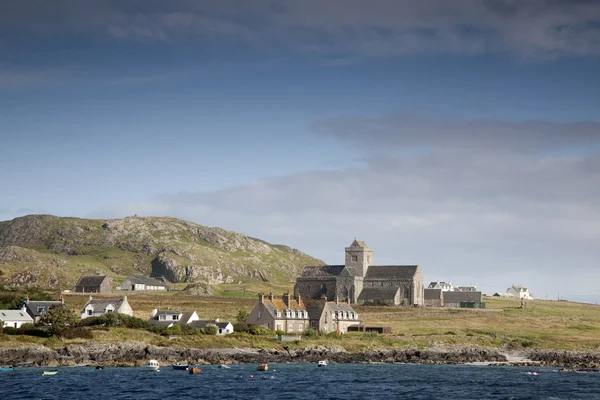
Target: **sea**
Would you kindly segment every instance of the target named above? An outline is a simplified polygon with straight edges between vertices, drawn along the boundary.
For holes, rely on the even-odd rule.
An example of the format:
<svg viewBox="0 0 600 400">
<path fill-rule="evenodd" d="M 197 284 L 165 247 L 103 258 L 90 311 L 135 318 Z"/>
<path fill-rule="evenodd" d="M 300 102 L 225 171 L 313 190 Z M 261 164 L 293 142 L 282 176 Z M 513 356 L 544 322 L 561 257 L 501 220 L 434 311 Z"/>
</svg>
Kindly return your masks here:
<svg viewBox="0 0 600 400">
<path fill-rule="evenodd" d="M 321 369 L 315 364 L 270 364 L 268 372 L 258 372 L 255 365 L 232 365 L 230 369 L 221 369 L 216 366 L 201 366 L 202 373 L 195 375 L 163 365 L 158 373 L 132 367 L 97 370 L 92 367 L 59 367 L 57 376 L 41 376 L 42 371 L 50 368 L 19 368 L 11 372 L 0 372 L 0 400 L 23 399 L 111 399 L 282 399 L 444 399 L 600 399 L 600 373 L 559 372 L 555 369 L 497 366 L 390 364 L 332 364 Z"/>
</svg>

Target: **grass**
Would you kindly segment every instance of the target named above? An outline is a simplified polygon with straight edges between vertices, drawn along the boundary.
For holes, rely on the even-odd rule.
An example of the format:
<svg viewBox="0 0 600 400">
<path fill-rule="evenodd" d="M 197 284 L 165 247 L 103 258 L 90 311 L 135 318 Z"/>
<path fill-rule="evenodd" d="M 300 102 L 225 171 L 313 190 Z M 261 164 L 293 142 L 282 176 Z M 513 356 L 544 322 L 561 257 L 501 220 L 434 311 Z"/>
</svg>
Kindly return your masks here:
<svg viewBox="0 0 600 400">
<path fill-rule="evenodd" d="M 390 349 L 415 348 L 425 348 L 433 344 L 462 345 L 473 345 L 499 347 L 507 345 L 513 348 L 538 348 L 564 350 L 598 350 L 600 345 L 600 306 L 589 304 L 538 300 L 528 302 L 527 309 L 521 309 L 519 300 L 487 297 L 487 309 L 459 309 L 355 306 L 356 310 L 365 324 L 391 326 L 393 334 L 373 337 L 357 334 L 349 334 L 338 337 L 321 336 L 302 340 L 299 344 L 284 343 L 292 348 L 300 346 L 338 344 L 351 351 L 386 348 Z M 186 310 L 196 310 L 201 319 L 217 319 L 234 321 L 239 310 L 250 311 L 256 303 L 255 293 L 246 298 L 231 296 L 202 297 L 189 295 L 183 292 L 157 292 L 153 293 L 132 293 L 127 296 L 137 318 L 149 318 L 153 308 Z M 100 330 L 94 331 L 94 340 L 108 343 L 126 340 L 138 340 L 158 345 L 177 344 L 195 348 L 242 347 L 266 347 L 281 348 L 282 344 L 263 337 L 236 334 L 230 337 L 198 336 L 187 336 L 172 340 L 145 331 L 117 328 L 112 328 L 108 331 Z M 0 339 L 0 346 L 14 346 L 25 343 L 33 343 L 57 346 L 64 342 L 48 339 L 2 335 Z M 87 301 L 87 296 L 74 294 L 65 296 L 65 303 L 76 311 L 80 310 Z M 278 294 L 291 288 L 283 284 L 270 286 L 273 292 Z M 248 284 L 247 290 L 264 291 L 266 284 Z M 233 290 L 240 287 L 236 285 L 221 285 L 220 290 Z"/>
</svg>

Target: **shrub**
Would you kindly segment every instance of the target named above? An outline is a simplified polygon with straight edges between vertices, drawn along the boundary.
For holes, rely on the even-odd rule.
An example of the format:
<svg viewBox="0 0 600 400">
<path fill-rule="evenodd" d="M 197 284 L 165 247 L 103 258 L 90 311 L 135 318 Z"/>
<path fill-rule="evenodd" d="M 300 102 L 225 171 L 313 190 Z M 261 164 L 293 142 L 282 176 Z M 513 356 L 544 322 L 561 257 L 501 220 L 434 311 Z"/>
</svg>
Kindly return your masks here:
<svg viewBox="0 0 600 400">
<path fill-rule="evenodd" d="M 93 334 L 89 328 L 79 327 L 69 327 L 62 332 L 61 336 L 66 339 L 93 339 Z"/>
<path fill-rule="evenodd" d="M 234 332 L 248 332 L 249 330 L 248 324 L 247 324 L 244 322 L 237 322 L 233 324 Z"/>
<path fill-rule="evenodd" d="M 73 311 L 69 309 L 62 304 L 57 305 L 51 306 L 46 314 L 44 314 L 40 320 L 40 325 L 47 325 L 49 332 L 55 335 L 60 335 L 67 327 L 75 325 L 77 319 Z"/>
<path fill-rule="evenodd" d="M 304 336 L 309 337 L 315 337 L 319 335 L 319 332 L 315 329 L 311 327 L 310 327 L 306 329 L 304 333 Z M 275 333 L 279 334 L 279 330 Z"/>
<path fill-rule="evenodd" d="M 174 325 L 174 326 L 167 328 L 164 333 L 167 335 L 182 335 L 182 331 L 181 326 L 177 325 Z"/>
<path fill-rule="evenodd" d="M 135 329 L 143 329 L 150 330 L 151 326 L 146 320 L 119 313 L 106 313 L 97 317 L 89 317 L 80 321 L 79 326 L 96 326 L 117 327 L 121 327 Z"/>
<path fill-rule="evenodd" d="M 248 331 L 249 331 L 250 334 L 255 335 L 272 335 L 273 333 L 273 331 L 272 331 L 267 328 L 263 326 L 250 326 Z"/>
<path fill-rule="evenodd" d="M 204 334 L 209 335 L 216 335 L 218 331 L 218 327 L 216 325 L 212 324 L 207 324 L 203 330 L 202 330 Z"/>
<path fill-rule="evenodd" d="M 280 336 L 284 336 L 286 333 L 286 332 L 280 329 L 279 329 L 275 331 L 275 334 Z"/>
<path fill-rule="evenodd" d="M 46 338 L 51 336 L 51 333 L 49 331 L 37 328 L 36 328 L 31 324 L 24 324 L 21 328 L 7 327 L 3 327 L 3 333 L 7 335 L 24 335 L 29 336 L 42 337 Z"/>
<path fill-rule="evenodd" d="M 245 323 L 245 322 L 249 315 L 248 311 L 244 310 L 239 310 L 236 317 L 236 321 L 240 323 Z"/>
</svg>

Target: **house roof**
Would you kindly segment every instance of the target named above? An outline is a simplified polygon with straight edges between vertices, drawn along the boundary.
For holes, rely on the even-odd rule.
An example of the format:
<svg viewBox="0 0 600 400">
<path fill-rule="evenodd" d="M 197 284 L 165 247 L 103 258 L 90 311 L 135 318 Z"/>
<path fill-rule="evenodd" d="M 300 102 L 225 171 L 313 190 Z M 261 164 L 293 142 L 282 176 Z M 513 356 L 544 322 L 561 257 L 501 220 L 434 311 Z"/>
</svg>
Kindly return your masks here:
<svg viewBox="0 0 600 400">
<path fill-rule="evenodd" d="M 168 326 L 172 324 L 177 325 L 181 325 L 186 324 L 195 312 L 196 311 L 185 311 L 185 312 L 170 310 L 164 310 L 162 311 L 158 311 L 157 314 L 149 319 L 149 323 L 154 325 L 161 326 Z M 168 315 L 170 316 L 175 315 L 179 315 L 179 318 L 176 320 L 171 319 L 165 320 L 159 320 L 159 315 Z"/>
<path fill-rule="evenodd" d="M 432 281 L 428 286 L 428 288 L 432 289 L 439 284 L 441 286 L 452 286 L 451 283 L 447 282 L 439 281 Z"/>
<path fill-rule="evenodd" d="M 307 266 L 303 267 L 300 277 L 331 277 L 338 276 L 345 267 L 344 265 L 328 265 L 324 266 Z"/>
<path fill-rule="evenodd" d="M 424 289 L 424 299 L 427 300 L 441 300 L 441 297 L 442 289 L 433 289 L 428 288 Z"/>
<path fill-rule="evenodd" d="M 305 305 L 310 319 L 316 319 L 320 318 L 323 312 L 326 307 L 332 312 L 339 311 L 353 313 L 354 311 L 350 304 L 344 303 L 336 303 L 331 301 L 327 301 L 324 299 L 317 300 L 304 300 Z"/>
<path fill-rule="evenodd" d="M 482 293 L 479 291 L 466 292 L 456 291 L 447 291 L 442 294 L 444 303 L 449 303 L 472 302 L 482 302 Z"/>
<path fill-rule="evenodd" d="M 62 305 L 64 304 L 60 301 L 31 301 L 31 300 L 25 303 L 25 304 L 31 315 L 35 316 L 39 316 L 43 315 L 43 313 L 39 311 L 37 309 L 44 308 L 46 312 L 47 311 L 48 311 L 50 307 L 57 305 Z"/>
<path fill-rule="evenodd" d="M 129 280 L 134 284 L 143 284 L 147 286 L 167 286 L 165 282 L 159 279 L 142 275 L 131 275 L 126 278 Z"/>
<path fill-rule="evenodd" d="M 476 287 L 474 286 L 466 286 L 464 287 L 458 287 L 456 288 L 460 291 L 476 291 Z"/>
<path fill-rule="evenodd" d="M 363 288 L 358 298 L 358 299 L 363 301 L 368 300 L 378 299 L 383 300 L 389 300 L 393 301 L 394 300 L 399 289 L 398 287 L 369 287 L 367 288 Z"/>
<path fill-rule="evenodd" d="M 412 279 L 415 275 L 418 269 L 418 265 L 374 265 L 368 267 L 367 272 L 365 278 L 387 278 L 408 279 Z"/>
<path fill-rule="evenodd" d="M 200 321 L 195 321 L 189 324 L 195 328 L 200 328 L 200 329 L 204 328 L 208 325 L 211 324 L 217 326 L 218 328 L 225 329 L 231 323 L 229 322 L 217 322 L 213 320 L 198 320 Z"/>
<path fill-rule="evenodd" d="M 0 310 L 0 320 L 5 321 L 29 322 L 33 322 L 33 320 L 29 314 L 25 311 L 21 310 Z"/>
<path fill-rule="evenodd" d="M 100 287 L 102 283 L 107 277 L 108 276 L 102 275 L 100 276 L 82 276 L 80 277 L 78 282 L 77 282 L 76 286 L 99 287 Z"/>
<path fill-rule="evenodd" d="M 123 303 L 123 299 L 121 298 L 119 299 L 92 299 L 88 301 L 84 307 L 84 309 L 88 307 L 89 305 L 93 306 L 94 309 L 100 309 L 104 310 L 110 305 L 112 305 L 116 311 Z"/>
</svg>

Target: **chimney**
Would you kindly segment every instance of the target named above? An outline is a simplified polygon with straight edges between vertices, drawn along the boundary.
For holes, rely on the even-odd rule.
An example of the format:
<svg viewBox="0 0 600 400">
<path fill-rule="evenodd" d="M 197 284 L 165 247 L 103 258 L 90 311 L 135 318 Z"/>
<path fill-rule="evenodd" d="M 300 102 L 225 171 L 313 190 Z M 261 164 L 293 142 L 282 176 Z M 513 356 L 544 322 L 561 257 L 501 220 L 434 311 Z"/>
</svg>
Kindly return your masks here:
<svg viewBox="0 0 600 400">
<path fill-rule="evenodd" d="M 301 303 L 301 295 L 298 293 L 295 294 L 295 299 L 299 306 Z"/>
<path fill-rule="evenodd" d="M 220 322 L 219 318 L 216 318 L 215 321 L 216 323 Z"/>
<path fill-rule="evenodd" d="M 62 295 L 61 295 L 59 299 L 59 300 L 63 305 L 64 303 L 64 299 Z"/>
<path fill-rule="evenodd" d="M 90 293 L 89 298 L 88 300 L 91 301 L 92 300 L 92 296 Z"/>
<path fill-rule="evenodd" d="M 259 304 L 263 304 L 264 302 L 264 295 L 263 293 L 259 293 L 258 296 L 258 300 Z"/>
<path fill-rule="evenodd" d="M 282 299 L 286 307 L 290 308 L 290 297 L 289 293 L 285 293 L 282 295 Z"/>
<path fill-rule="evenodd" d="M 27 294 L 24 299 L 24 303 L 28 304 L 30 300 Z"/>
<path fill-rule="evenodd" d="M 323 300 L 327 301 L 327 296 L 326 294 L 322 294 L 321 296 L 321 300 Z"/>
<path fill-rule="evenodd" d="M 156 308 L 152 310 L 152 317 L 155 317 L 157 314 L 158 312 L 158 308 L 157 310 Z"/>
<path fill-rule="evenodd" d="M 269 295 L 269 299 L 272 303 L 274 299 L 274 296 L 272 292 L 270 292 Z"/>
</svg>

